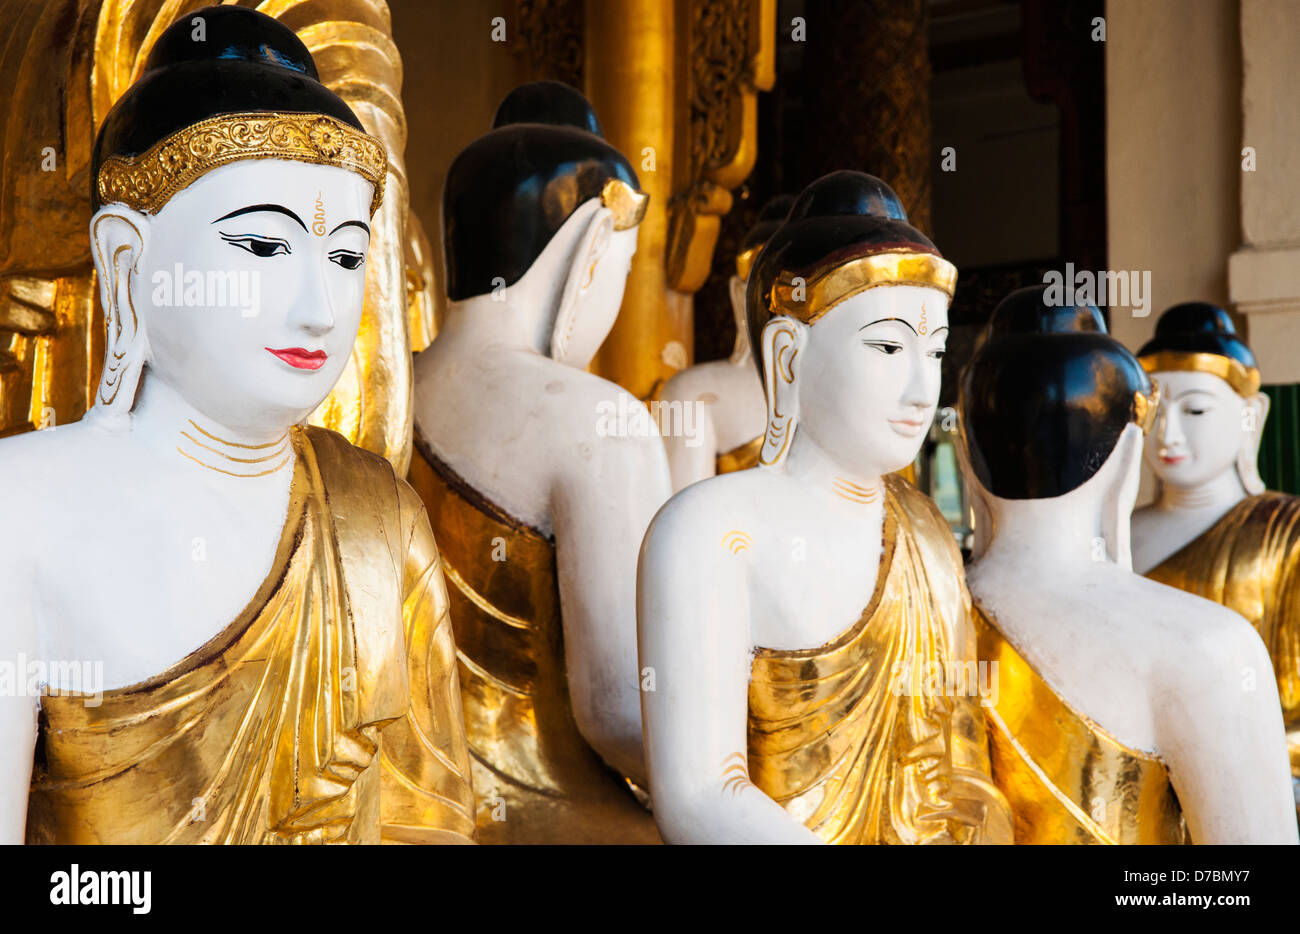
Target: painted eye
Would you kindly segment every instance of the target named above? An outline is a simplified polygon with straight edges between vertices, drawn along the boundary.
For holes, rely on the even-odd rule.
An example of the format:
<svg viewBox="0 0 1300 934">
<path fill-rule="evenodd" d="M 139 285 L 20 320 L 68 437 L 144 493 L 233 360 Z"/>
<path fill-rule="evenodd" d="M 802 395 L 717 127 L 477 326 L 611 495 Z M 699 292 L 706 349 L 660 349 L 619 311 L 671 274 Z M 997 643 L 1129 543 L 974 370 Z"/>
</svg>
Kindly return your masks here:
<svg viewBox="0 0 1300 934">
<path fill-rule="evenodd" d="M 864 342 L 865 346 L 871 347 L 885 354 L 890 355 L 896 354 L 902 350 L 902 346 L 898 344 L 882 342 Z"/>
<path fill-rule="evenodd" d="M 937 349 L 931 352 L 930 356 L 938 360 L 942 360 L 946 353 L 946 348 L 940 348 L 942 349 Z"/>
<path fill-rule="evenodd" d="M 1197 416 L 1207 414 L 1208 409 L 1200 408 L 1195 408 L 1189 407 L 1184 410 L 1187 415 Z"/>
<path fill-rule="evenodd" d="M 267 258 L 277 255 L 288 255 L 291 251 L 287 242 L 278 238 L 270 238 L 253 235 L 229 235 L 221 232 L 220 236 L 228 243 L 262 258 Z"/>
<path fill-rule="evenodd" d="M 348 270 L 355 270 L 364 264 L 364 255 L 356 252 L 345 250 L 335 250 L 330 253 L 328 258 L 333 262 Z"/>
</svg>

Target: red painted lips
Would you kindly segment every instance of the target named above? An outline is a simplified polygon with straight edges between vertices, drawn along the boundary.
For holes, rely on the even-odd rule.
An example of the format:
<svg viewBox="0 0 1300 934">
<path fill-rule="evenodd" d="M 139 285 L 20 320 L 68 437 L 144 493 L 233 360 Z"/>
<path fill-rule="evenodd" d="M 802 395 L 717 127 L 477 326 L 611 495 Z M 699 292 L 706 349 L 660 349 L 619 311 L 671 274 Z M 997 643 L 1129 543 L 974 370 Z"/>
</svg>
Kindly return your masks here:
<svg viewBox="0 0 1300 934">
<path fill-rule="evenodd" d="M 267 351 L 295 368 L 309 370 L 316 370 L 323 366 L 329 356 L 323 350 L 309 351 L 303 348 L 276 349 L 267 347 Z"/>
</svg>

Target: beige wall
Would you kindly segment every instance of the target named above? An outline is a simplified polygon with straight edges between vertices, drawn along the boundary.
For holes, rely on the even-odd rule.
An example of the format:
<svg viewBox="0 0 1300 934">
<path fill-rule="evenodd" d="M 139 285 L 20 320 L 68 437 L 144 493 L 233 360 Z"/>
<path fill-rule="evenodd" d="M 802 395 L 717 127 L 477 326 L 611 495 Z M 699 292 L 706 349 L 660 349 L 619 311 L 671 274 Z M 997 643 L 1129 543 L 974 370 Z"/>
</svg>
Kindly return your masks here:
<svg viewBox="0 0 1300 934">
<path fill-rule="evenodd" d="M 1113 315 L 1113 334 L 1134 350 L 1151 335 L 1158 314 L 1171 305 L 1186 300 L 1206 300 L 1228 305 L 1227 260 L 1240 244 L 1240 214 L 1242 117 L 1241 55 L 1238 0 L 1128 0 L 1106 3 L 1106 126 L 1109 269 L 1151 271 L 1150 315 L 1139 319 L 1125 312 Z"/>
<path fill-rule="evenodd" d="M 446 172 L 455 156 L 471 141 L 488 130 L 497 105 L 515 84 L 516 62 L 509 43 L 492 42 L 492 17 L 505 16 L 513 28 L 513 3 L 508 0 L 389 0 L 394 36 L 402 58 L 404 73 L 402 93 L 408 128 L 406 161 L 409 177 L 411 210 L 420 218 L 432 245 L 438 274 L 439 294 L 442 288 L 441 195 Z"/>
<path fill-rule="evenodd" d="M 1249 337 L 1265 383 L 1300 383 L 1300 74 L 1300 0 L 1241 0 L 1241 39 L 1244 78 L 1242 91 L 1243 129 L 1240 145 L 1253 149 L 1255 170 L 1241 172 L 1241 216 L 1242 244 L 1229 263 L 1230 298 L 1249 321 Z"/>
</svg>

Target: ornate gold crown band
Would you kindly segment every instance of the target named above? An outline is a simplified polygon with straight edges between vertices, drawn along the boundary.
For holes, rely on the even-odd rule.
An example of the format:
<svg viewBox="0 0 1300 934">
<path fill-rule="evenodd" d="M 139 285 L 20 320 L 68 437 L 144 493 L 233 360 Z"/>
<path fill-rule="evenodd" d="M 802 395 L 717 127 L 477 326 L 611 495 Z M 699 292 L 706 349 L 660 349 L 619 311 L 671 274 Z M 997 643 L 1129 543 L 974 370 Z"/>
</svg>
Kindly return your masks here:
<svg viewBox="0 0 1300 934">
<path fill-rule="evenodd" d="M 111 156 L 103 162 L 98 175 L 97 190 L 101 204 L 119 202 L 146 213 L 156 213 L 177 193 L 206 173 L 222 165 L 245 159 L 273 158 L 339 167 L 359 173 L 375 186 L 370 209 L 372 216 L 382 201 L 388 158 L 383 142 L 329 116 L 314 114 L 241 113 L 221 115 L 198 122 L 166 137 L 137 157 Z"/>
<path fill-rule="evenodd" d="M 1259 391 L 1261 377 L 1257 368 L 1247 367 L 1239 361 L 1219 354 L 1209 353 L 1165 350 L 1143 356 L 1138 359 L 1148 374 L 1163 371 L 1192 371 L 1209 373 L 1224 380 L 1241 396 L 1248 397 Z"/>
<path fill-rule="evenodd" d="M 867 255 L 817 271 L 805 281 L 785 273 L 781 276 L 771 289 L 770 310 L 771 315 L 788 315 L 810 325 L 837 304 L 863 291 L 886 285 L 908 285 L 934 288 L 944 292 L 951 298 L 954 294 L 957 271 L 953 264 L 934 254 L 900 250 Z"/>
<path fill-rule="evenodd" d="M 1153 382 L 1151 394 L 1145 394 L 1140 391 L 1134 391 L 1134 409 L 1132 421 L 1140 427 L 1144 435 L 1148 434 L 1154 425 L 1159 405 L 1160 393 L 1160 386 Z"/>
<path fill-rule="evenodd" d="M 648 193 L 637 191 L 621 179 L 611 178 L 603 186 L 601 194 L 601 203 L 612 212 L 614 230 L 619 231 L 633 228 L 643 220 L 647 209 L 649 197 Z"/>
<path fill-rule="evenodd" d="M 764 241 L 750 247 L 737 255 L 735 262 L 736 276 L 742 280 L 747 280 L 754 263 L 766 242 Z"/>
</svg>

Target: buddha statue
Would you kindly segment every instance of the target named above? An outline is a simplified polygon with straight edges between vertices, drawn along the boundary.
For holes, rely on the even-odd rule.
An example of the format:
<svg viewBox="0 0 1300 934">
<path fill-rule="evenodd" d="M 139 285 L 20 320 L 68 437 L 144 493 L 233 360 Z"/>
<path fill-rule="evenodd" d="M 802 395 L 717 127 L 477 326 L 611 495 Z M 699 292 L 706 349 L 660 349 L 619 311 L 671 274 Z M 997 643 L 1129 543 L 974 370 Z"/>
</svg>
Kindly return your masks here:
<svg viewBox="0 0 1300 934">
<path fill-rule="evenodd" d="M 676 373 L 665 385 L 659 399 L 670 406 L 698 406 L 700 415 L 688 421 L 684 414 L 678 423 L 694 425 L 694 434 L 669 433 L 664 436 L 674 491 L 716 474 L 751 468 L 757 465 L 763 434 L 764 404 L 762 382 L 752 355 L 745 308 L 745 294 L 749 274 L 766 241 L 783 222 L 794 200 L 792 195 L 779 195 L 765 204 L 755 225 L 743 236 L 735 262 L 735 274 L 729 278 L 729 296 L 736 327 L 736 338 L 730 358 L 698 364 Z"/>
<path fill-rule="evenodd" d="M 444 578 L 420 500 L 383 459 L 322 428 L 302 426 L 346 367 L 362 314 L 370 223 L 382 198 L 387 154 L 342 100 L 318 82 L 312 56 L 288 28 L 251 9 L 229 6 L 203 10 L 204 40 L 197 40 L 189 17 L 162 32 L 140 76 L 104 120 L 91 161 L 94 208 L 89 231 L 106 327 L 103 374 L 91 410 L 78 422 L 0 440 L 0 482 L 15 495 L 0 550 L 0 654 L 28 660 L 28 689 L 0 697 L 0 840 L 37 843 L 281 843 L 468 842 L 473 836 L 473 799 Z"/>
<path fill-rule="evenodd" d="M 986 729 L 978 697 L 946 690 L 946 673 L 976 658 L 962 564 L 948 526 L 931 500 L 893 472 L 913 461 L 935 414 L 956 269 L 910 224 L 894 192 L 875 177 L 843 170 L 817 179 L 798 196 L 785 222 L 771 235 L 750 276 L 746 300 L 749 332 L 763 367 L 767 422 L 758 468 L 711 477 L 677 493 L 658 513 L 644 541 L 637 580 L 641 665 L 656 675 L 655 690 L 643 692 L 646 752 L 656 822 L 669 842 L 910 843 L 1010 842 L 1010 821 L 1005 802 L 990 778 Z"/>
<path fill-rule="evenodd" d="M 1236 333 L 1228 313 L 1208 303 L 1194 302 L 1173 306 L 1161 315 L 1153 338 L 1140 349 L 1138 359 L 1163 392 L 1155 430 L 1146 438 L 1145 457 L 1156 478 L 1155 502 L 1132 513 L 1134 568 L 1151 579 L 1219 603 L 1247 618 L 1268 647 L 1286 726 L 1296 801 L 1300 804 L 1300 572 L 1300 497 L 1265 490 L 1256 464 L 1270 397 L 1260 392 L 1260 375 L 1252 352 Z"/>
<path fill-rule="evenodd" d="M 480 810 L 481 843 L 658 843 L 653 820 L 636 795 L 644 787 L 634 593 L 637 548 L 654 512 L 671 493 L 666 454 L 645 405 L 620 387 L 585 371 L 616 320 L 647 199 L 628 160 L 604 140 L 595 112 L 579 91 L 554 81 L 520 85 L 502 101 L 490 132 L 467 145 L 450 166 L 443 196 L 447 307 L 438 336 L 415 362 L 415 450 L 410 479 L 424 500 L 445 562 L 460 664 L 461 688 Z"/>
<path fill-rule="evenodd" d="M 1102 317 L 1094 306 L 1052 306 L 1040 284 L 1011 293 L 996 307 L 979 348 L 962 376 L 960 407 L 967 483 L 978 506 L 976 554 L 967 571 L 982 665 L 995 666 L 998 689 L 988 714 L 994 778 L 1013 808 L 1016 843 L 1296 843 L 1282 726 L 1271 678 L 1246 691 L 1242 680 L 1269 671 L 1264 644 L 1241 617 L 1215 604 L 1147 580 L 1131 571 L 1128 519 L 1137 491 L 1142 439 L 1156 413 L 1156 391 L 1133 355 L 1106 333 Z"/>
<path fill-rule="evenodd" d="M 80 420 L 94 400 L 103 352 L 103 310 L 97 305 L 91 248 L 85 233 L 92 215 L 90 164 L 96 134 L 110 109 L 138 77 L 164 30 L 174 22 L 188 22 L 196 42 L 205 41 L 207 0 L 0 0 L 0 21 L 5 24 L 6 41 L 0 45 L 0 69 L 6 93 L 0 97 L 0 436 Z M 386 0 L 278 0 L 251 4 L 293 30 L 313 54 L 320 82 L 349 104 L 367 132 L 385 143 L 389 159 L 383 203 L 371 219 L 362 320 L 348 366 L 308 422 L 337 431 L 359 446 L 386 456 L 403 476 L 409 463 L 411 436 L 411 352 L 426 347 L 433 328 L 434 273 L 418 217 L 407 209 L 406 118 L 401 99 L 402 68 Z"/>
</svg>

